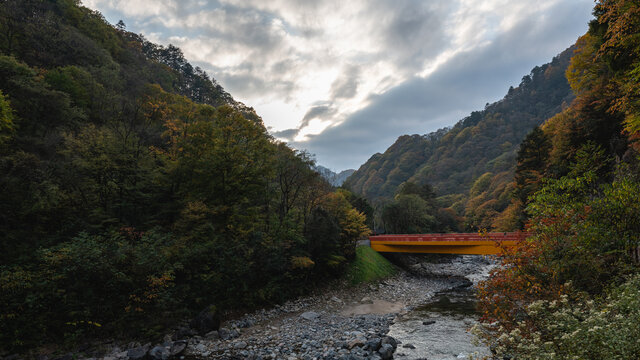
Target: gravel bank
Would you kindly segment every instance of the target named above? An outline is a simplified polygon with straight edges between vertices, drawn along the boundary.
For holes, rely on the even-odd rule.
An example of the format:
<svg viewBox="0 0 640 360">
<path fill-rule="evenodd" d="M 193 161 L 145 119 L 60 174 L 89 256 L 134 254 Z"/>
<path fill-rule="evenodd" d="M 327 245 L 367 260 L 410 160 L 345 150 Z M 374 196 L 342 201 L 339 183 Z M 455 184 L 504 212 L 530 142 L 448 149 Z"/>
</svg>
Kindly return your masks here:
<svg viewBox="0 0 640 360">
<path fill-rule="evenodd" d="M 468 281 L 463 278 L 441 276 L 433 277 L 416 276 L 403 271 L 395 276 L 379 283 L 352 287 L 343 284 L 316 294 L 289 302 L 270 310 L 264 310 L 245 316 L 241 319 L 223 325 L 223 334 L 228 329 L 239 337 L 228 339 L 216 338 L 221 334 L 211 333 L 208 338 L 195 337 L 189 340 L 187 355 L 198 357 L 218 359 L 369 359 L 387 358 L 379 351 L 385 342 L 396 342 L 385 337 L 397 314 L 404 313 L 423 303 L 439 291 L 456 286 L 467 286 Z M 447 268 L 451 269 L 451 264 L 442 264 Z"/>
<path fill-rule="evenodd" d="M 401 271 L 395 276 L 375 284 L 363 284 L 355 287 L 343 282 L 337 282 L 308 296 L 296 299 L 270 309 L 263 309 L 229 322 L 223 323 L 220 329 L 201 336 L 186 336 L 179 330 L 171 336 L 167 336 L 164 343 L 154 345 L 148 344 L 124 351 L 114 347 L 105 360 L 134 359 L 137 353 L 146 358 L 164 360 L 168 358 L 209 359 L 391 359 L 398 345 L 395 340 L 387 335 L 397 316 L 405 314 L 430 299 L 436 293 L 446 289 L 471 286 L 471 281 L 464 278 L 488 263 L 480 257 L 451 257 L 447 258 L 407 257 L 403 265 L 409 272 Z"/>
</svg>

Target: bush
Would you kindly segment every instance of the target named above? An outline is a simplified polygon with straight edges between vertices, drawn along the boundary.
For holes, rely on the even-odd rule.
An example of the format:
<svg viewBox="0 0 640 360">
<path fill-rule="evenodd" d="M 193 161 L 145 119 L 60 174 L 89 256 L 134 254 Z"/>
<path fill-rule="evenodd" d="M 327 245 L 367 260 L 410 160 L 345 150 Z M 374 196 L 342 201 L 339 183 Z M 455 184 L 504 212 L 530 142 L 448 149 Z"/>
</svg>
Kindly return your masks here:
<svg viewBox="0 0 640 360">
<path fill-rule="evenodd" d="M 530 359 L 635 359 L 640 353 L 640 298 L 640 275 L 635 275 L 622 285 L 612 291 L 606 299 L 599 303 L 592 300 L 581 301 L 577 303 L 570 301 L 568 296 L 564 295 L 558 300 L 543 300 L 535 301 L 527 306 L 525 317 L 513 330 L 503 332 L 493 345 L 497 355 L 507 358 Z M 480 336 L 486 335 L 481 326 L 476 326 L 473 331 Z"/>
</svg>

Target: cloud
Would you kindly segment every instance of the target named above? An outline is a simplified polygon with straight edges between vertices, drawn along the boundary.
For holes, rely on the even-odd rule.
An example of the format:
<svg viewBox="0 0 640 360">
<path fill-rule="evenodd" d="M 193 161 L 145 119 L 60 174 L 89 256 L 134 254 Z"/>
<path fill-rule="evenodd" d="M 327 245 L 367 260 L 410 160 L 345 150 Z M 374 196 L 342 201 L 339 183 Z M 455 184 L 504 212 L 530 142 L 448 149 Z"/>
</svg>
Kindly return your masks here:
<svg viewBox="0 0 640 360">
<path fill-rule="evenodd" d="M 297 129 L 285 129 L 287 130 L 277 131 L 273 132 L 272 134 L 275 138 L 287 140 L 285 141 L 292 141 L 299 132 L 299 130 Z"/>
<path fill-rule="evenodd" d="M 356 94 L 358 89 L 358 85 L 360 73 L 360 68 L 355 65 L 349 65 L 344 69 L 342 73 L 339 77 L 335 79 L 331 86 L 330 96 L 332 99 L 336 99 L 347 98 L 345 99 L 353 98 Z"/>
<path fill-rule="evenodd" d="M 491 42 L 468 51 L 459 52 L 426 78 L 416 76 L 381 94 L 372 96 L 369 105 L 352 114 L 340 124 L 327 129 L 319 135 L 310 136 L 307 142 L 294 143 L 295 147 L 306 148 L 316 155 L 319 163 L 334 169 L 356 167 L 365 162 L 372 154 L 383 151 L 401 135 L 414 133 L 425 134 L 454 123 L 474 110 L 482 109 L 486 102 L 496 101 L 506 94 L 509 85 L 517 85 L 522 76 L 528 74 L 531 68 L 544 63 L 573 43 L 576 36 L 586 29 L 586 23 L 583 19 L 572 16 L 576 8 L 567 4 L 559 3 L 548 10 L 556 16 L 524 19 L 511 27 L 510 31 L 502 33 Z"/>
<path fill-rule="evenodd" d="M 356 167 L 373 153 L 383 151 L 400 135 L 413 132 L 424 133 L 452 123 L 488 102 L 499 98 L 535 65 L 541 64 L 571 44 L 585 31 L 593 0 L 463 0 L 441 1 L 389 0 L 149 0 L 84 0 L 84 5 L 100 10 L 112 24 L 123 18 L 130 31 L 143 33 L 149 40 L 166 45 L 172 43 L 182 48 L 187 59 L 205 70 L 236 98 L 257 110 L 275 137 L 292 140 L 291 145 L 316 152 L 319 163 L 337 169 Z"/>
<path fill-rule="evenodd" d="M 319 119 L 323 120 L 329 117 L 335 113 L 335 110 L 329 105 L 319 105 L 313 107 L 309 109 L 303 118 L 300 128 L 306 127 L 310 122 L 315 119 Z"/>
</svg>

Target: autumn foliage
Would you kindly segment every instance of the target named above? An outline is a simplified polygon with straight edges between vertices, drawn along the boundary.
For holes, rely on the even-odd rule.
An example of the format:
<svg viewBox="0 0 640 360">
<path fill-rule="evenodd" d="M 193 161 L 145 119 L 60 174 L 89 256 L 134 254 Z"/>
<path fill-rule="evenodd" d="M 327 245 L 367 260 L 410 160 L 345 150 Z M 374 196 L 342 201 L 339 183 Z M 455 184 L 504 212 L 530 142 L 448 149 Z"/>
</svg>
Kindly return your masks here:
<svg viewBox="0 0 640 360">
<path fill-rule="evenodd" d="M 548 120 L 540 129 L 536 129 L 521 146 L 519 164 L 516 174 L 516 192 L 527 220 L 527 229 L 532 235 L 527 241 L 507 251 L 501 266 L 494 271 L 491 278 L 481 285 L 479 292 L 485 324 L 481 334 L 501 356 L 520 358 L 600 358 L 604 351 L 612 358 L 625 358 L 636 345 L 636 327 L 620 327 L 625 317 L 638 310 L 626 299 L 622 304 L 619 297 L 637 284 L 638 262 L 637 253 L 640 242 L 640 177 L 637 147 L 639 109 L 636 104 L 639 92 L 637 75 L 640 64 L 639 42 L 640 24 L 638 1 L 616 0 L 597 1 L 588 33 L 578 40 L 567 76 L 577 97 L 566 110 Z M 592 339 L 594 345 L 577 339 Z M 597 337 L 606 333 L 609 339 Z"/>
</svg>

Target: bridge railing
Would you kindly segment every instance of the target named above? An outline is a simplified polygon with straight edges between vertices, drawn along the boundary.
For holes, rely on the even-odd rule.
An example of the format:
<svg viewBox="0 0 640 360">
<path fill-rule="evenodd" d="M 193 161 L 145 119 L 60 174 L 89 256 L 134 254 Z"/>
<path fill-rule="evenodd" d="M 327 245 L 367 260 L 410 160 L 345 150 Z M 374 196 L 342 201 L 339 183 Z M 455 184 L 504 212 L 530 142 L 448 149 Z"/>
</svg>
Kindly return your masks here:
<svg viewBox="0 0 640 360">
<path fill-rule="evenodd" d="M 494 232 L 483 234 L 475 233 L 445 233 L 423 234 L 395 234 L 373 235 L 368 238 L 372 241 L 518 241 L 525 240 L 528 236 L 528 234 L 524 232 Z"/>
</svg>

